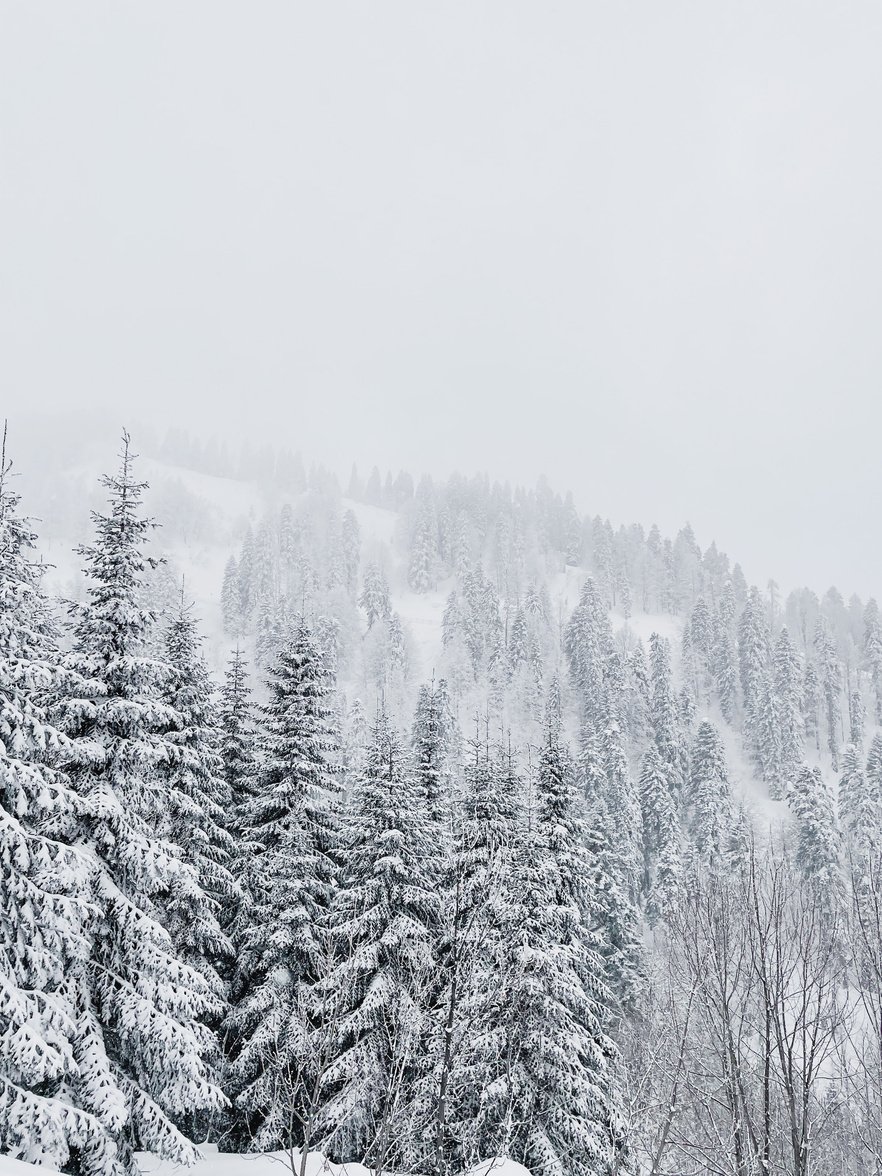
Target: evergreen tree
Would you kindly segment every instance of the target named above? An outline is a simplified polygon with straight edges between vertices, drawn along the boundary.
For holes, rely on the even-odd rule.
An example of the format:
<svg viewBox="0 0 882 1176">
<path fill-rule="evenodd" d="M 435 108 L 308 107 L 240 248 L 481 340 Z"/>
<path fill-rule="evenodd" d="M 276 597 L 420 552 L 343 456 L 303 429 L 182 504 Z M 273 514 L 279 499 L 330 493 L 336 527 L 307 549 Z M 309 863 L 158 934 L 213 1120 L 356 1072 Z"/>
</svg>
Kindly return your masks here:
<svg viewBox="0 0 882 1176">
<path fill-rule="evenodd" d="M 673 692 L 668 642 L 654 632 L 650 638 L 651 694 L 650 712 L 657 747 L 666 766 L 669 783 L 674 793 L 679 794 L 684 782 L 688 765 L 688 755 L 682 737 L 676 703 Z"/>
<path fill-rule="evenodd" d="M 722 613 L 715 619 L 712 655 L 712 671 L 714 684 L 723 716 L 730 724 L 734 722 L 737 709 L 737 686 L 738 682 L 737 651 L 734 635 L 723 617 Z"/>
<path fill-rule="evenodd" d="M 613 702 L 607 698 L 601 746 L 605 775 L 605 804 L 610 840 L 619 860 L 621 873 L 618 879 L 623 891 L 636 900 L 643 858 L 641 810 L 625 751 L 621 728 Z"/>
<path fill-rule="evenodd" d="M 365 569 L 362 590 L 358 603 L 366 611 L 369 629 L 379 620 L 387 620 L 391 614 L 391 604 L 388 585 L 385 577 L 379 566 L 375 563 L 369 563 Z"/>
<path fill-rule="evenodd" d="M 350 508 L 344 513 L 342 523 L 342 546 L 345 586 L 350 597 L 355 597 L 357 589 L 361 542 L 359 525 L 356 516 Z"/>
<path fill-rule="evenodd" d="M 873 737 L 867 757 L 866 764 L 866 774 L 871 796 L 876 797 L 876 802 L 882 807 L 882 734 L 877 733 Z"/>
<path fill-rule="evenodd" d="M 696 696 L 700 699 L 706 698 L 708 679 L 712 656 L 713 627 L 710 611 L 703 597 L 699 597 L 693 609 L 690 619 L 689 627 L 694 660 Z"/>
<path fill-rule="evenodd" d="M 449 833 L 451 813 L 450 720 L 446 684 L 443 679 L 436 684 L 434 677 L 430 684 L 420 687 L 411 736 L 416 784 L 434 844 L 443 844 Z"/>
<path fill-rule="evenodd" d="M 417 507 L 418 511 L 416 527 L 412 538 L 410 560 L 408 572 L 408 583 L 413 591 L 422 594 L 427 593 L 434 585 L 434 567 L 437 542 L 437 529 L 431 483 L 427 481 L 422 481 L 417 493 Z"/>
<path fill-rule="evenodd" d="M 853 743 L 846 746 L 843 753 L 838 798 L 838 815 L 841 828 L 853 847 L 862 854 L 878 842 L 882 828 L 882 797 L 872 776 L 865 770 L 859 747 Z M 874 758 L 882 749 L 877 745 L 870 761 L 870 770 L 876 775 Z"/>
<path fill-rule="evenodd" d="M 252 797 L 241 807 L 242 834 L 250 849 L 241 879 L 245 897 L 233 934 L 238 963 L 233 985 L 235 1004 L 225 1025 L 232 1092 L 240 1116 L 235 1136 L 256 1151 L 298 1146 L 314 1100 L 317 1079 L 314 1040 L 320 1024 L 323 998 L 318 986 L 328 965 L 327 916 L 333 894 L 341 835 L 335 801 L 339 790 L 331 764 L 335 751 L 328 674 L 307 625 L 300 621 L 289 644 L 280 653 L 267 679 L 268 703 L 261 709 L 263 754 Z"/>
<path fill-rule="evenodd" d="M 77 1099 L 75 1089 L 89 1060 L 80 1053 L 76 1007 L 65 976 L 89 958 L 89 909 L 79 896 L 89 891 L 92 869 L 88 856 L 59 840 L 57 829 L 76 825 L 79 807 L 63 776 L 48 761 L 64 756 L 64 740 L 47 719 L 42 698 L 58 679 L 58 656 L 47 625 L 48 614 L 33 553 L 35 535 L 18 513 L 19 498 L 11 489 L 4 444 L 0 465 L 0 894 L 0 1147 L 8 1156 L 61 1169 L 79 1166 L 85 1172 L 114 1172 L 116 1147 L 104 1121 L 83 1108 L 89 1101 Z"/>
<path fill-rule="evenodd" d="M 849 726 L 850 742 L 858 746 L 859 748 L 863 746 L 865 725 L 865 708 L 860 690 L 856 688 L 849 693 Z"/>
<path fill-rule="evenodd" d="M 762 762 L 764 711 L 775 706 L 769 695 L 770 642 L 763 601 L 756 587 L 752 587 L 740 619 L 738 636 L 740 680 L 744 702 L 744 733 L 746 742 L 757 762 Z"/>
<path fill-rule="evenodd" d="M 242 612 L 238 564 L 234 555 L 230 555 L 225 568 L 221 592 L 221 606 L 224 630 L 229 636 L 238 635 L 242 629 Z"/>
<path fill-rule="evenodd" d="M 249 523 L 242 542 L 238 564 L 238 572 L 240 615 L 243 626 L 247 625 L 253 614 L 256 602 L 255 587 L 255 562 L 256 558 L 255 549 L 255 539 L 253 531 Z"/>
<path fill-rule="evenodd" d="M 458 594 L 455 590 L 448 595 L 442 619 L 442 643 L 445 649 L 455 640 L 459 630 L 461 619 Z"/>
<path fill-rule="evenodd" d="M 235 846 L 227 825 L 232 797 L 224 777 L 220 746 L 220 726 L 212 695 L 213 691 L 194 620 L 183 606 L 166 633 L 166 657 L 174 673 L 165 681 L 164 698 L 179 717 L 179 724 L 168 736 L 178 753 L 169 766 L 167 811 L 163 822 L 168 840 L 180 847 L 183 859 L 196 869 L 199 889 L 177 895 L 169 910 L 168 927 L 183 959 L 200 969 L 221 1000 L 224 994 L 216 971 L 232 954 L 231 944 L 221 929 L 221 919 L 227 923 L 238 900 L 238 889 L 230 870 Z"/>
<path fill-rule="evenodd" d="M 775 646 L 774 663 L 774 690 L 778 705 L 776 717 L 780 752 L 780 770 L 778 780 L 778 795 L 785 795 L 789 786 L 799 771 L 803 758 L 805 727 L 802 703 L 802 674 L 800 661 L 789 635 L 787 628 L 783 626 Z"/>
<path fill-rule="evenodd" d="M 172 1123 L 178 1116 L 220 1109 L 223 1101 L 204 1058 L 215 1048 L 203 1021 L 219 1011 L 217 998 L 205 976 L 183 961 L 162 922 L 169 907 L 201 890 L 196 869 L 183 861 L 180 850 L 157 834 L 165 812 L 167 767 L 180 757 L 169 733 L 183 724 L 180 715 L 161 698 L 173 672 L 168 665 L 143 655 L 154 618 L 136 605 L 146 563 L 142 550 L 151 524 L 139 514 L 144 485 L 134 479 L 127 434 L 119 474 L 102 479 L 110 498 L 110 514 L 94 514 L 95 544 L 81 549 L 90 583 L 87 602 L 76 607 L 72 667 L 87 680 L 87 688 L 62 700 L 58 719 L 71 740 L 69 771 L 81 801 L 83 845 L 94 861 L 97 881 L 89 897 L 98 913 L 92 927 L 89 958 L 75 961 L 66 975 L 77 1018 L 76 1054 L 82 1059 L 79 1075 L 70 1081 L 76 1101 L 98 1118 L 117 1146 L 119 1168 L 134 1172 L 133 1150 L 147 1148 L 174 1162 L 190 1162 L 195 1150 Z"/>
<path fill-rule="evenodd" d="M 594 722 L 599 721 L 603 699 L 603 688 L 606 666 L 613 650 L 611 626 L 605 607 L 592 580 L 588 578 L 582 590 L 579 602 L 570 619 L 564 635 L 565 649 L 573 682 L 579 692 L 583 715 Z"/>
<path fill-rule="evenodd" d="M 441 888 L 443 932 L 438 952 L 440 986 L 436 995 L 423 1077 L 418 1083 L 411 1115 L 433 1123 L 432 1155 L 427 1162 L 416 1155 L 412 1166 L 441 1172 L 462 1168 L 471 1152 L 475 1119 L 479 1113 L 482 1091 L 482 1060 L 471 1049 L 475 1028 L 485 1010 L 490 977 L 498 978 L 504 948 L 507 902 L 514 866 L 514 849 L 521 811 L 518 781 L 510 758 L 499 752 L 492 758 L 488 744 L 476 738 L 471 744 L 463 794 L 456 808 L 452 857 Z"/>
<path fill-rule="evenodd" d="M 643 888 L 646 895 L 646 910 L 651 923 L 668 913 L 674 908 L 680 887 L 681 871 L 679 827 L 674 799 L 668 783 L 665 765 L 656 747 L 651 745 L 647 750 L 641 763 L 640 786 L 644 856 Z"/>
<path fill-rule="evenodd" d="M 842 880 L 839 867 L 840 833 L 834 801 L 818 768 L 804 767 L 792 785 L 788 797 L 796 825 L 796 863 L 816 889 L 819 902 L 827 909 L 835 905 L 842 893 Z"/>
<path fill-rule="evenodd" d="M 220 749 L 223 776 L 227 790 L 234 822 L 242 803 L 255 793 L 256 756 L 255 751 L 256 733 L 246 664 L 241 649 L 237 645 L 228 663 L 221 692 L 218 719 L 221 734 Z"/>
<path fill-rule="evenodd" d="M 698 849 L 703 858 L 714 865 L 719 864 L 724 853 L 732 822 L 732 804 L 724 749 L 719 734 L 711 723 L 705 719 L 699 727 L 692 756 L 692 768 L 690 786 L 690 797 L 692 808 L 692 831 Z"/>
<path fill-rule="evenodd" d="M 875 718 L 877 724 L 882 724 L 882 620 L 877 602 L 872 597 L 867 603 L 864 612 L 864 656 L 866 665 L 870 675 L 875 701 Z"/>
<path fill-rule="evenodd" d="M 464 1156 L 471 1162 L 479 1156 L 509 1155 L 541 1174 L 606 1172 L 622 1136 L 611 1067 L 614 1047 L 603 1031 L 604 1005 L 609 999 L 603 980 L 603 966 L 583 918 L 569 868 L 583 852 L 573 808 L 575 798 L 552 711 L 540 765 L 536 817 L 523 833 L 506 886 L 498 899 L 499 944 L 493 975 L 468 996 L 476 1002 L 473 1032 L 464 1043 L 460 1065 L 469 1072 L 473 1115 L 462 1124 Z"/>
<path fill-rule="evenodd" d="M 356 782 L 350 802 L 342 870 L 332 913 L 331 931 L 338 961 L 326 984 L 326 1012 L 335 1027 L 335 1055 L 323 1076 L 322 1145 L 329 1157 L 383 1165 L 394 1155 L 397 1105 L 414 1076 L 416 1048 L 424 1036 L 427 996 L 433 976 L 432 944 L 439 915 L 438 900 L 425 866 L 430 853 L 412 768 L 383 712 L 378 714 L 364 771 Z"/>
<path fill-rule="evenodd" d="M 809 661 L 806 666 L 803 687 L 803 710 L 806 734 L 807 740 L 815 745 L 817 751 L 820 752 L 820 728 L 819 721 L 820 685 L 817 672 L 813 664 Z"/>
<path fill-rule="evenodd" d="M 507 931 L 508 957 L 503 984 L 496 988 L 489 1017 L 481 1021 L 478 1038 L 489 1021 L 488 1043 L 475 1042 L 485 1055 L 496 1046 L 500 1059 L 488 1076 L 480 1113 L 474 1125 L 473 1155 L 511 1155 L 540 1176 L 562 1173 L 574 1176 L 608 1171 L 622 1145 L 623 1131 L 613 1078 L 614 1045 L 603 1030 L 605 992 L 600 961 L 582 937 L 572 935 L 573 909 L 556 905 L 557 871 L 538 830 L 525 836 L 519 855 L 519 884 L 512 897 Z M 593 976 L 594 984 L 586 985 L 585 976 Z"/>
<path fill-rule="evenodd" d="M 841 671 L 835 645 L 823 618 L 818 621 L 815 634 L 815 647 L 818 663 L 818 669 L 825 714 L 827 731 L 827 744 L 834 770 L 838 770 L 841 714 L 840 697 L 842 688 Z"/>
</svg>

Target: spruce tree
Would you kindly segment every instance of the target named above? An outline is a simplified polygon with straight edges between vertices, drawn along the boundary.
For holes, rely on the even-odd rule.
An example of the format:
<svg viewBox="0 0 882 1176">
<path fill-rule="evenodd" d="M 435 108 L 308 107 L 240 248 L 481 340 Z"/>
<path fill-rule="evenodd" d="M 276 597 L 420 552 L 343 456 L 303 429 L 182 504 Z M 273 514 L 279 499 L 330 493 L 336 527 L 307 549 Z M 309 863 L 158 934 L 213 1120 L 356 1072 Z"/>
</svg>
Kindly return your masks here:
<svg viewBox="0 0 882 1176">
<path fill-rule="evenodd" d="M 700 725 L 693 750 L 690 786 L 690 798 L 692 810 L 692 833 L 701 856 L 712 865 L 719 865 L 725 853 L 732 822 L 732 803 L 724 750 L 719 733 L 709 721 L 705 720 Z"/>
<path fill-rule="evenodd" d="M 737 649 L 734 635 L 724 616 L 721 605 L 721 611 L 715 619 L 712 652 L 712 673 L 714 685 L 723 717 L 730 723 L 734 722 L 737 710 L 737 692 L 738 680 Z"/>
<path fill-rule="evenodd" d="M 864 612 L 864 653 L 865 663 L 869 672 L 875 701 L 875 719 L 877 724 L 882 724 L 882 620 L 877 602 L 872 597 L 867 603 Z"/>
<path fill-rule="evenodd" d="M 230 1063 L 230 1086 L 238 1113 L 234 1134 L 239 1144 L 258 1151 L 299 1145 L 313 1109 L 318 1078 L 314 1045 L 321 1021 L 322 995 L 318 987 L 328 968 L 327 917 L 336 881 L 340 834 L 336 800 L 339 788 L 331 765 L 335 750 L 329 676 L 306 623 L 301 621 L 267 677 L 268 702 L 261 709 L 262 756 L 252 796 L 242 804 L 239 818 L 248 852 L 239 880 L 246 895 L 232 934 L 238 963 L 233 982 L 234 1005 L 224 1028 Z"/>
<path fill-rule="evenodd" d="M 433 677 L 431 683 L 420 687 L 411 735 L 416 783 L 432 838 L 442 845 L 450 833 L 452 789 L 450 757 L 451 723 L 446 685 L 443 679 L 436 683 Z"/>
<path fill-rule="evenodd" d="M 169 766 L 167 811 L 163 822 L 168 840 L 180 847 L 184 860 L 195 868 L 200 884 L 198 890 L 178 895 L 170 906 L 168 928 L 183 958 L 201 970 L 221 999 L 224 993 L 216 972 L 227 963 L 233 948 L 221 928 L 238 901 L 238 889 L 230 869 L 235 845 L 227 825 L 231 807 L 231 793 L 224 776 L 220 747 L 221 733 L 213 698 L 213 688 L 202 653 L 195 622 L 183 603 L 177 617 L 170 623 L 166 638 L 166 657 L 174 673 L 165 682 L 163 696 L 179 717 L 179 723 L 168 736 L 178 753 Z"/>
<path fill-rule="evenodd" d="M 827 728 L 827 743 L 833 769 L 838 771 L 839 761 L 841 710 L 840 699 L 842 687 L 841 671 L 836 648 L 825 619 L 821 618 L 818 622 L 815 633 L 815 648 L 818 665 L 818 670 Z"/>
<path fill-rule="evenodd" d="M 620 868 L 619 884 L 636 901 L 643 857 L 642 836 L 642 823 L 639 799 L 631 775 L 616 707 L 609 696 L 605 702 L 601 747 L 605 776 L 605 801 L 608 835 L 618 857 Z"/>
<path fill-rule="evenodd" d="M 785 626 L 781 631 L 775 647 L 774 662 L 774 689 L 778 704 L 777 720 L 780 752 L 780 771 L 778 779 L 778 795 L 785 795 L 788 787 L 798 772 L 802 763 L 805 732 L 802 692 L 803 675 L 799 658 L 790 638 L 788 630 Z"/>
<path fill-rule="evenodd" d="M 36 536 L 18 512 L 19 498 L 9 486 L 11 469 L 6 460 L 5 443 L 0 461 L 0 894 L 0 992 L 0 1147 L 7 1156 L 56 1168 L 80 1167 L 85 1172 L 114 1172 L 116 1148 L 111 1132 L 75 1093 L 88 1058 L 80 1053 L 76 1006 L 66 976 L 89 958 L 89 906 L 81 897 L 91 889 L 92 867 L 88 855 L 59 839 L 63 828 L 76 830 L 80 804 L 61 773 L 49 763 L 64 757 L 65 740 L 47 719 L 43 697 L 58 684 L 59 664 L 33 550 Z"/>
<path fill-rule="evenodd" d="M 862 855 L 879 841 L 882 824 L 882 797 L 876 787 L 876 782 L 865 768 L 859 747 L 853 743 L 846 746 L 843 752 L 838 797 L 838 813 L 840 825 L 854 850 Z M 871 758 L 870 769 L 877 766 Z"/>
<path fill-rule="evenodd" d="M 413 1155 L 411 1167 L 438 1173 L 459 1169 L 465 1164 L 482 1090 L 480 1069 L 468 1047 L 485 1008 L 489 978 L 497 973 L 504 945 L 506 896 L 509 892 L 520 816 L 520 796 L 511 758 L 500 749 L 491 755 L 488 739 L 470 742 L 463 793 L 455 810 L 452 856 L 442 881 L 442 932 L 437 951 L 439 985 L 434 997 L 423 1071 L 417 1083 L 408 1119 L 425 1132 L 425 1121 L 433 1124 L 426 1156 Z"/>
<path fill-rule="evenodd" d="M 424 594 L 433 588 L 435 555 L 437 539 L 437 526 L 431 492 L 431 484 L 424 482 L 420 484 L 417 496 L 418 516 L 412 539 L 408 576 L 408 584 L 415 593 Z"/>
<path fill-rule="evenodd" d="M 438 899 L 426 863 L 430 853 L 422 809 L 411 764 L 383 711 L 375 723 L 364 769 L 356 782 L 347 807 L 342 867 L 331 913 L 330 929 L 337 962 L 324 986 L 325 1014 L 333 1026 L 334 1055 L 323 1075 L 320 1129 L 323 1150 L 333 1159 L 383 1165 L 395 1155 L 399 1103 L 414 1077 L 418 1046 L 424 1036 L 427 998 L 433 978 L 433 945 L 439 913 Z"/>
<path fill-rule="evenodd" d="M 354 598 L 357 592 L 358 572 L 360 558 L 361 542 L 360 530 L 356 514 L 349 508 L 343 515 L 342 526 L 342 549 L 345 587 L 350 597 Z"/>
<path fill-rule="evenodd" d="M 744 726 L 746 741 L 755 753 L 759 742 L 758 730 L 763 703 L 763 687 L 770 664 L 770 645 L 764 605 L 758 589 L 752 587 L 740 619 L 738 633 L 740 679 L 744 703 Z"/>
<path fill-rule="evenodd" d="M 182 726 L 181 716 L 161 697 L 174 673 L 167 664 L 144 655 L 154 618 L 136 604 L 145 569 L 144 545 L 151 523 L 139 513 L 144 484 L 134 479 L 128 435 L 124 435 L 120 472 L 102 480 L 109 493 L 110 513 L 92 515 L 97 535 L 92 546 L 81 548 L 89 581 L 87 602 L 75 607 L 74 648 L 69 662 L 87 684 L 61 700 L 58 720 L 70 738 L 69 772 L 81 802 L 81 842 L 96 866 L 96 883 L 89 897 L 96 909 L 88 958 L 74 962 L 66 978 L 76 1009 L 76 1055 L 84 1060 L 71 1085 L 76 1101 L 98 1118 L 117 1146 L 120 1169 L 134 1171 L 133 1151 L 142 1147 L 175 1162 L 190 1162 L 195 1156 L 193 1147 L 173 1124 L 174 1118 L 218 1110 L 224 1102 L 204 1059 L 215 1048 L 204 1021 L 218 1011 L 218 998 L 201 972 L 185 962 L 163 923 L 168 909 L 188 895 L 197 900 L 201 889 L 196 869 L 184 861 L 180 849 L 160 835 L 167 801 L 167 770 L 181 755 L 169 734 Z"/>
<path fill-rule="evenodd" d="M 688 753 L 683 740 L 678 711 L 673 691 L 669 647 L 667 641 L 658 634 L 653 632 L 650 638 L 651 692 L 650 712 L 656 744 L 668 772 L 668 779 L 673 793 L 677 796 L 681 792 L 688 768 Z"/>
<path fill-rule="evenodd" d="M 788 797 L 796 827 L 796 863 L 815 889 L 819 903 L 828 910 L 835 906 L 842 895 L 842 878 L 840 870 L 840 830 L 833 797 L 826 785 L 819 769 L 805 766 L 792 784 Z"/>
<path fill-rule="evenodd" d="M 255 793 L 256 785 L 257 758 L 255 753 L 256 731 L 246 664 L 241 648 L 237 645 L 227 665 L 218 708 L 218 722 L 220 729 L 220 751 L 223 778 L 228 792 L 232 825 L 237 825 L 237 814 L 244 802 Z"/>
<path fill-rule="evenodd" d="M 849 695 L 849 732 L 850 742 L 861 748 L 863 747 L 866 714 L 862 695 L 859 688 L 854 688 Z"/>
<path fill-rule="evenodd" d="M 651 924 L 674 908 L 679 891 L 681 876 L 680 834 L 675 802 L 668 783 L 665 764 L 655 746 L 649 746 L 641 762 L 640 791 L 643 825 L 644 863 L 643 886 L 646 897 L 646 911 Z"/>
<path fill-rule="evenodd" d="M 234 555 L 230 555 L 225 568 L 221 592 L 221 606 L 224 630 L 229 636 L 237 635 L 241 632 L 243 624 L 238 564 Z"/>
<path fill-rule="evenodd" d="M 610 1063 L 615 1049 L 603 1030 L 605 1004 L 610 998 L 603 980 L 603 966 L 572 887 L 579 884 L 567 871 L 581 851 L 580 843 L 566 832 L 576 833 L 574 795 L 552 718 L 540 766 L 535 813 L 524 831 L 496 902 L 498 935 L 491 971 L 466 1000 L 475 1002 L 472 1034 L 464 1041 L 459 1067 L 469 1075 L 472 1114 L 460 1125 L 464 1161 L 507 1154 L 540 1174 L 605 1172 L 612 1161 L 622 1133 Z M 553 839 L 564 859 L 560 864 L 548 838 Z"/>
<path fill-rule="evenodd" d="M 365 569 L 362 590 L 358 603 L 366 612 L 369 630 L 379 620 L 387 620 L 391 614 L 391 603 L 388 584 L 380 567 L 375 563 L 369 563 Z"/>
<path fill-rule="evenodd" d="M 579 693 L 583 716 L 594 722 L 599 722 L 603 699 L 603 686 L 607 663 L 613 651 L 612 633 L 608 615 L 593 580 L 588 579 L 582 589 L 579 602 L 570 619 L 564 635 L 564 645 L 572 679 Z"/>
</svg>

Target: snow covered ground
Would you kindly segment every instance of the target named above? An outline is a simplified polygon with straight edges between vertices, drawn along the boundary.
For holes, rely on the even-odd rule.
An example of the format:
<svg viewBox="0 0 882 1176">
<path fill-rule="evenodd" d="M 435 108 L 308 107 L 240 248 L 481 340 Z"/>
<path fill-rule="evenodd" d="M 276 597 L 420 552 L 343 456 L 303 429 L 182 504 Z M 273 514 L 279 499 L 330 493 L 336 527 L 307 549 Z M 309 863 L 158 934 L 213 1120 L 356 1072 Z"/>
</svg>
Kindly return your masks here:
<svg viewBox="0 0 882 1176">
<path fill-rule="evenodd" d="M 202 1148 L 204 1158 L 190 1171 L 195 1176 L 283 1176 L 287 1173 L 293 1176 L 301 1176 L 301 1153 L 276 1152 L 258 1155 L 220 1153 L 210 1145 Z M 307 1155 L 304 1176 L 372 1176 L 372 1170 L 356 1163 L 344 1165 L 331 1164 L 318 1152 Z M 481 1164 L 470 1171 L 469 1176 L 529 1176 L 528 1170 L 511 1160 L 493 1160 Z M 180 1166 L 159 1161 L 147 1152 L 139 1155 L 139 1167 L 145 1176 L 181 1176 Z"/>
<path fill-rule="evenodd" d="M 213 1145 L 205 1145 L 200 1149 L 203 1157 L 192 1169 L 184 1169 L 179 1165 L 160 1160 L 150 1153 L 138 1153 L 139 1167 L 144 1176 L 180 1176 L 187 1171 L 194 1176 L 287 1176 L 301 1176 L 300 1154 L 280 1152 L 257 1155 L 221 1153 Z M 358 1164 L 338 1165 L 330 1163 L 318 1152 L 307 1156 L 304 1176 L 373 1176 L 372 1170 Z M 492 1160 L 479 1164 L 466 1176 L 531 1176 L 524 1167 L 510 1160 Z M 35 1176 L 52 1171 L 0 1155 L 0 1176 Z"/>
</svg>

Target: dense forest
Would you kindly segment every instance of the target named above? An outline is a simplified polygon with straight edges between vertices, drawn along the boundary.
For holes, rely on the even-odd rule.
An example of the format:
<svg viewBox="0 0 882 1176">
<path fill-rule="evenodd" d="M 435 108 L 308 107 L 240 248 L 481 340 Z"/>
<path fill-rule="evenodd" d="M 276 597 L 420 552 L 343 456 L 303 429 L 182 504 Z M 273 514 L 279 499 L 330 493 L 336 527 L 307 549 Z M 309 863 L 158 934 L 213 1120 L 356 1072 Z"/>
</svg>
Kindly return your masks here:
<svg viewBox="0 0 882 1176">
<path fill-rule="evenodd" d="M 0 1145 L 5 1153 L 83 1176 L 132 1174 L 136 1150 L 187 1163 L 205 1138 L 227 1151 L 312 1152 L 384 1171 L 450 1175 L 507 1156 L 539 1176 L 715 1173 L 736 1176 L 878 1176 L 882 1169 L 882 618 L 875 600 L 748 584 L 739 565 L 684 526 L 674 537 L 585 515 L 544 481 L 530 490 L 457 475 L 444 480 L 354 470 L 345 486 L 289 449 L 230 450 L 173 432 L 136 456 L 126 435 L 115 472 L 46 475 L 44 501 L 23 500 L 5 452 L 0 483 L 0 866 L 3 892 L 0 1015 Z M 186 475 L 258 490 L 248 506 L 221 520 Z M 189 593 L 209 550 L 223 553 L 202 618 Z M 93 508 L 69 575 L 58 553 L 83 501 Z M 149 488 L 140 464 L 165 472 Z"/>
</svg>

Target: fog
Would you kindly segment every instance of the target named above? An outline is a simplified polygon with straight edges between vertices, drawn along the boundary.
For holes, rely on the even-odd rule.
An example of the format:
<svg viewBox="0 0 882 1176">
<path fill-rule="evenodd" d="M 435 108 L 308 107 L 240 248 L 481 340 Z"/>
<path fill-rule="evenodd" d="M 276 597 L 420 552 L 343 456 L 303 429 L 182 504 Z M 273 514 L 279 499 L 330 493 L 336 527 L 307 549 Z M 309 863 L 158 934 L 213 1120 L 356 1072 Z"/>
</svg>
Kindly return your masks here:
<svg viewBox="0 0 882 1176">
<path fill-rule="evenodd" d="M 876 538 L 882 346 L 882 71 L 882 9 L 875 4 L 477 3 L 29 3 L 0 1 L 0 409 L 11 418 L 99 408 L 116 423 L 178 424 L 226 436 L 281 440 L 344 472 L 352 462 L 444 474 L 456 469 L 531 483 L 541 472 L 591 513 L 675 529 L 688 519 L 705 545 L 714 537 L 757 580 L 882 593 L 882 558 Z"/>
</svg>

